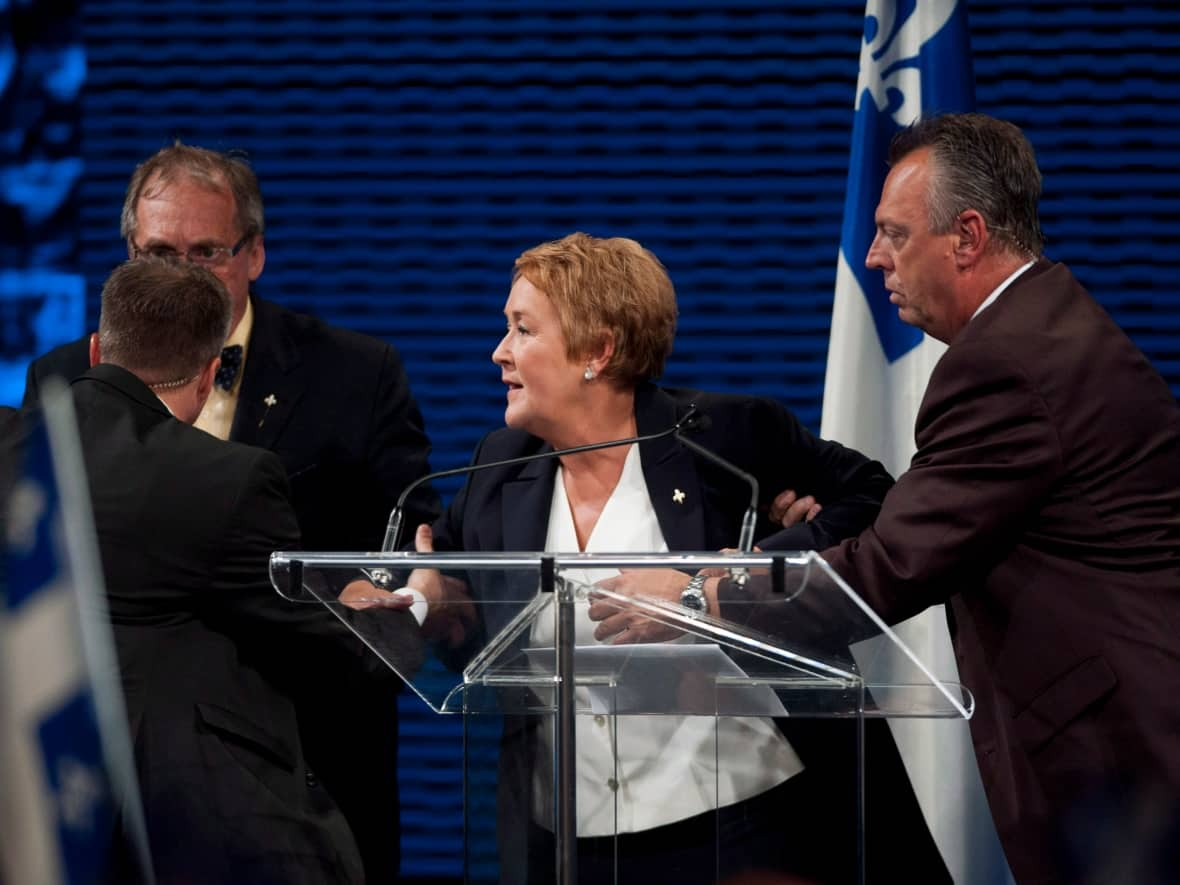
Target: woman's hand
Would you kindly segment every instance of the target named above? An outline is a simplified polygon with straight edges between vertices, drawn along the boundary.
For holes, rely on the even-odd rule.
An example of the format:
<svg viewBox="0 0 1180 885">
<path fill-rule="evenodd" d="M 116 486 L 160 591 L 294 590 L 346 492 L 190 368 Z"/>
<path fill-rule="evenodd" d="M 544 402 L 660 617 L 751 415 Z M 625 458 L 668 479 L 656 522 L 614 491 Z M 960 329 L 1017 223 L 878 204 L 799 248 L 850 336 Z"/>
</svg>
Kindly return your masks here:
<svg viewBox="0 0 1180 885">
<path fill-rule="evenodd" d="M 667 641 L 683 634 L 681 630 L 651 619 L 649 614 L 637 610 L 622 601 L 592 595 L 589 617 L 598 623 L 593 637 L 600 642 L 610 640 L 615 644 Z M 595 586 L 620 594 L 658 599 L 679 604 L 681 595 L 691 576 L 673 569 L 622 569 L 619 576 L 599 581 Z M 706 583 L 706 598 L 710 592 Z M 715 611 L 715 586 L 713 595 Z"/>
</svg>

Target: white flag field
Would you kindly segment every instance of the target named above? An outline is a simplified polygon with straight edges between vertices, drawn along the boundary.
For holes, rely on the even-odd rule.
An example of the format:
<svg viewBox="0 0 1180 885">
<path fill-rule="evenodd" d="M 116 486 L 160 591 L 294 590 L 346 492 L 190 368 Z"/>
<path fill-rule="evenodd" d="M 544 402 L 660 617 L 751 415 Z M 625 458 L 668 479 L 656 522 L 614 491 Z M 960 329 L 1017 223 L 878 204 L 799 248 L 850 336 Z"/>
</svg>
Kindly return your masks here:
<svg viewBox="0 0 1180 885">
<path fill-rule="evenodd" d="M 896 477 L 907 468 L 915 450 L 913 424 L 929 377 L 945 346 L 900 321 L 884 287 L 882 272 L 865 268 L 864 260 L 875 233 L 874 213 L 887 170 L 888 144 L 893 134 L 922 116 L 974 109 L 974 81 L 965 3 L 952 0 L 868 0 L 854 108 L 854 125 L 824 393 L 821 433 L 882 462 Z M 889 722 L 929 827 L 957 884 L 1002 885 L 1012 881 L 986 804 L 966 721 L 899 719 Z M 897 633 L 941 681 L 959 681 L 942 605 L 896 626 Z"/>
</svg>

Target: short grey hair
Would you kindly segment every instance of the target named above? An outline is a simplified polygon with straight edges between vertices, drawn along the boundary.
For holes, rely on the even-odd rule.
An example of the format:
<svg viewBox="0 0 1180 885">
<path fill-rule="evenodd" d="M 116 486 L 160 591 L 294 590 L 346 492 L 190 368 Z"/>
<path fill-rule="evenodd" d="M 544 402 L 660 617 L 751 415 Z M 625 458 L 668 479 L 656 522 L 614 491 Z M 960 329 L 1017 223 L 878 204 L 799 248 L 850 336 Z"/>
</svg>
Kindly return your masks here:
<svg viewBox="0 0 1180 885">
<path fill-rule="evenodd" d="M 159 188 L 173 183 L 182 178 L 188 178 L 211 191 L 227 193 L 233 197 L 236 209 L 236 221 L 241 237 L 251 237 L 264 234 L 264 215 L 262 198 L 257 178 L 242 154 L 236 152 L 224 153 L 177 142 L 160 150 L 137 166 L 129 182 L 122 211 L 120 229 L 123 240 L 130 242 L 137 230 L 136 212 L 139 201 L 158 192 Z"/>
<path fill-rule="evenodd" d="M 933 160 L 927 197 L 930 227 L 934 233 L 948 233 L 962 212 L 973 208 L 983 217 L 997 247 L 1023 257 L 1040 257 L 1044 247 L 1044 236 L 1039 224 L 1038 205 L 1042 190 L 1042 178 L 1032 146 L 1019 128 L 1011 123 L 978 113 L 940 115 L 922 120 L 896 134 L 890 144 L 889 163 L 894 165 L 916 150 L 929 146 Z"/>
</svg>

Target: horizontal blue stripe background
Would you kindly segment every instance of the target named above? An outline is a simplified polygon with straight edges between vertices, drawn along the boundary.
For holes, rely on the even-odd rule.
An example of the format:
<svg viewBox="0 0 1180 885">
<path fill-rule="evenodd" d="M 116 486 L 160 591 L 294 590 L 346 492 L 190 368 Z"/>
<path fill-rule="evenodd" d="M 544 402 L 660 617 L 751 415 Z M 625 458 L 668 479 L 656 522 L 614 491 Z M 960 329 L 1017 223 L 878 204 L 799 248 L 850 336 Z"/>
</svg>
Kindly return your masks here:
<svg viewBox="0 0 1180 885">
<path fill-rule="evenodd" d="M 600 3 L 587 11 L 538 2 L 304 2 L 264 3 L 103 0 L 80 8 L 89 75 L 82 98 L 81 268 L 86 280 L 86 324 L 94 327 L 101 280 L 124 255 L 117 228 L 123 188 L 134 164 L 175 136 L 204 146 L 247 149 L 260 176 L 268 211 L 268 264 L 258 290 L 268 298 L 395 342 L 403 353 L 434 444 L 436 469 L 464 463 L 479 436 L 500 421 L 503 393 L 489 355 L 499 336 L 512 259 L 525 248 L 576 229 L 637 238 L 664 259 L 677 286 L 683 316 L 667 382 L 776 395 L 818 429 L 864 5 L 847 0 L 765 3 Z M 978 108 L 1021 124 L 1038 150 L 1045 176 L 1044 222 L 1050 256 L 1068 263 L 1180 392 L 1180 173 L 1180 15 L 1171 4 L 978 0 L 969 4 Z M 458 720 L 434 717 L 407 695 L 402 740 L 406 873 L 418 876 L 459 874 L 461 736 Z M 61 328 L 62 340 L 83 329 Z"/>
</svg>

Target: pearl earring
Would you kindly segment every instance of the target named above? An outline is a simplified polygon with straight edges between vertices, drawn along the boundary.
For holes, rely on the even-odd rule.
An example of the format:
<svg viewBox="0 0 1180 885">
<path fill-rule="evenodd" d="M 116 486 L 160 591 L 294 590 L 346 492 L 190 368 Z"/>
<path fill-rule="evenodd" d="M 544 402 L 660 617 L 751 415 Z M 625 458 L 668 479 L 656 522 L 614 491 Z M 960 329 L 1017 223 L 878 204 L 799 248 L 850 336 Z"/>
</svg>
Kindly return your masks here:
<svg viewBox="0 0 1180 885">
<path fill-rule="evenodd" d="M 586 381 L 591 381 L 595 378 L 596 374 L 591 366 L 587 365 L 584 371 L 583 376 Z"/>
</svg>

